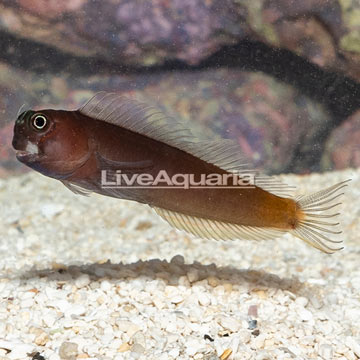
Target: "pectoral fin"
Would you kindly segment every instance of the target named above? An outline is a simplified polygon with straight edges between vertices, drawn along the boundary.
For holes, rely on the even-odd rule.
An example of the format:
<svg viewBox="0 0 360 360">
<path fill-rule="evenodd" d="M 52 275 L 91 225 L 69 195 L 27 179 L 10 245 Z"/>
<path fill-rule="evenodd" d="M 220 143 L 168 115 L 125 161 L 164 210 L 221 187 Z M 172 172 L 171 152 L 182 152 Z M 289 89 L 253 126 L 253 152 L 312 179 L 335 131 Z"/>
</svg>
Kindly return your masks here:
<svg viewBox="0 0 360 360">
<path fill-rule="evenodd" d="M 131 161 L 120 161 L 109 159 L 103 156 L 99 153 L 96 153 L 96 157 L 100 170 L 112 170 L 114 171 L 121 170 L 122 173 L 134 173 L 142 171 L 151 170 L 154 165 L 151 160 Z"/>
<path fill-rule="evenodd" d="M 65 180 L 64 180 L 62 181 L 61 181 L 67 188 L 75 194 L 79 195 L 88 196 L 93 192 L 91 191 L 81 187 L 70 182 Z"/>
</svg>

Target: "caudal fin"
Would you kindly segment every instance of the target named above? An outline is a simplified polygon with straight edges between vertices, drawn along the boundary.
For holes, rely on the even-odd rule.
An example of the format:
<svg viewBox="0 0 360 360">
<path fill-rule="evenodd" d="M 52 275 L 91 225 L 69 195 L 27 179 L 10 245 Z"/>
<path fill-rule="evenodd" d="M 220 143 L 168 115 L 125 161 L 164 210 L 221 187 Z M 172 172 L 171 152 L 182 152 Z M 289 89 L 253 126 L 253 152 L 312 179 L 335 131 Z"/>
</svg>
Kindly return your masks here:
<svg viewBox="0 0 360 360">
<path fill-rule="evenodd" d="M 342 240 L 334 240 L 330 238 L 333 235 L 337 235 L 342 233 L 335 228 L 340 223 L 326 220 L 337 217 L 340 213 L 336 213 L 333 209 L 339 205 L 340 205 L 339 198 L 344 194 L 341 190 L 346 186 L 350 179 L 334 185 L 326 189 L 307 196 L 302 196 L 296 199 L 296 201 L 299 207 L 299 219 L 295 228 L 291 232 L 296 236 L 300 238 L 307 243 L 324 252 L 330 254 L 342 249 L 343 249 Z"/>
</svg>

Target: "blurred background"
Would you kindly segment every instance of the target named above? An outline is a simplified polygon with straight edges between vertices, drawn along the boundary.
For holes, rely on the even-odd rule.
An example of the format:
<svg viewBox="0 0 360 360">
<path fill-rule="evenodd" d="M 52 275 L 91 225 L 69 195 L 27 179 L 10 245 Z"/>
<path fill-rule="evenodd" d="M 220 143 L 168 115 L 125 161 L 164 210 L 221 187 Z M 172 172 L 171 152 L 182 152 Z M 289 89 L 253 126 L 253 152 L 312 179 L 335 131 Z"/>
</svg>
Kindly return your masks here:
<svg viewBox="0 0 360 360">
<path fill-rule="evenodd" d="M 221 137 L 233 139 L 238 142 L 245 156 L 259 168 L 269 173 L 295 172 L 304 173 L 360 166 L 360 0 L 152 0 L 0 0 L 0 176 L 3 177 L 28 171 L 15 158 L 11 145 L 13 125 L 20 107 L 37 108 L 75 109 L 96 92 L 101 90 L 121 92 L 155 104 L 171 115 L 180 118 L 196 131 L 201 132 L 212 138 Z"/>
</svg>

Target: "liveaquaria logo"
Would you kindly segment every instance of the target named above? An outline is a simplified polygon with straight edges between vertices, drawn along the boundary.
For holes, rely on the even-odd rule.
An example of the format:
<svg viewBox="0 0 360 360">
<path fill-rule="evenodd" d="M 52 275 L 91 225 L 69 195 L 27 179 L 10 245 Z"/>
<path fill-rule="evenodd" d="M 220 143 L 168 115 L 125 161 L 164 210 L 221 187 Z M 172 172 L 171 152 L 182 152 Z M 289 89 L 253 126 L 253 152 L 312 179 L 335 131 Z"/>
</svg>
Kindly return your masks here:
<svg viewBox="0 0 360 360">
<path fill-rule="evenodd" d="M 216 173 L 206 174 L 188 174 L 178 173 L 169 175 L 166 170 L 161 170 L 155 175 L 148 173 L 124 173 L 120 170 L 108 172 L 107 170 L 101 170 L 101 180 L 102 188 L 138 188 L 177 189 L 181 188 L 184 189 L 209 188 L 226 189 L 246 187 L 247 188 L 252 188 L 255 184 L 255 173 L 239 173 L 228 173 L 220 174 Z"/>
</svg>

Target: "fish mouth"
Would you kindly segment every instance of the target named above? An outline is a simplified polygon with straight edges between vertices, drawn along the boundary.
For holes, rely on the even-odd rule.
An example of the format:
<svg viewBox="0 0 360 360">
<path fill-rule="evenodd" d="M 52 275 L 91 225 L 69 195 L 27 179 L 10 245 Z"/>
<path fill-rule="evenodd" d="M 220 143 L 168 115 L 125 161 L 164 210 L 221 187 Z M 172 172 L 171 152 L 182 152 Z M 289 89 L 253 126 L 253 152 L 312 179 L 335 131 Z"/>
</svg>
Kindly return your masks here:
<svg viewBox="0 0 360 360">
<path fill-rule="evenodd" d="M 13 142 L 13 146 L 16 151 L 16 157 L 20 162 L 27 163 L 33 162 L 39 160 L 39 159 L 43 154 L 40 150 L 38 145 L 33 143 L 34 142 L 26 141 L 25 143 L 21 141 L 17 141 L 14 138 Z"/>
<path fill-rule="evenodd" d="M 41 155 L 37 153 L 32 152 L 23 150 L 17 150 L 16 153 L 16 158 L 21 162 L 26 162 L 24 163 L 33 162 L 40 159 L 38 158 L 41 158 Z"/>
</svg>

